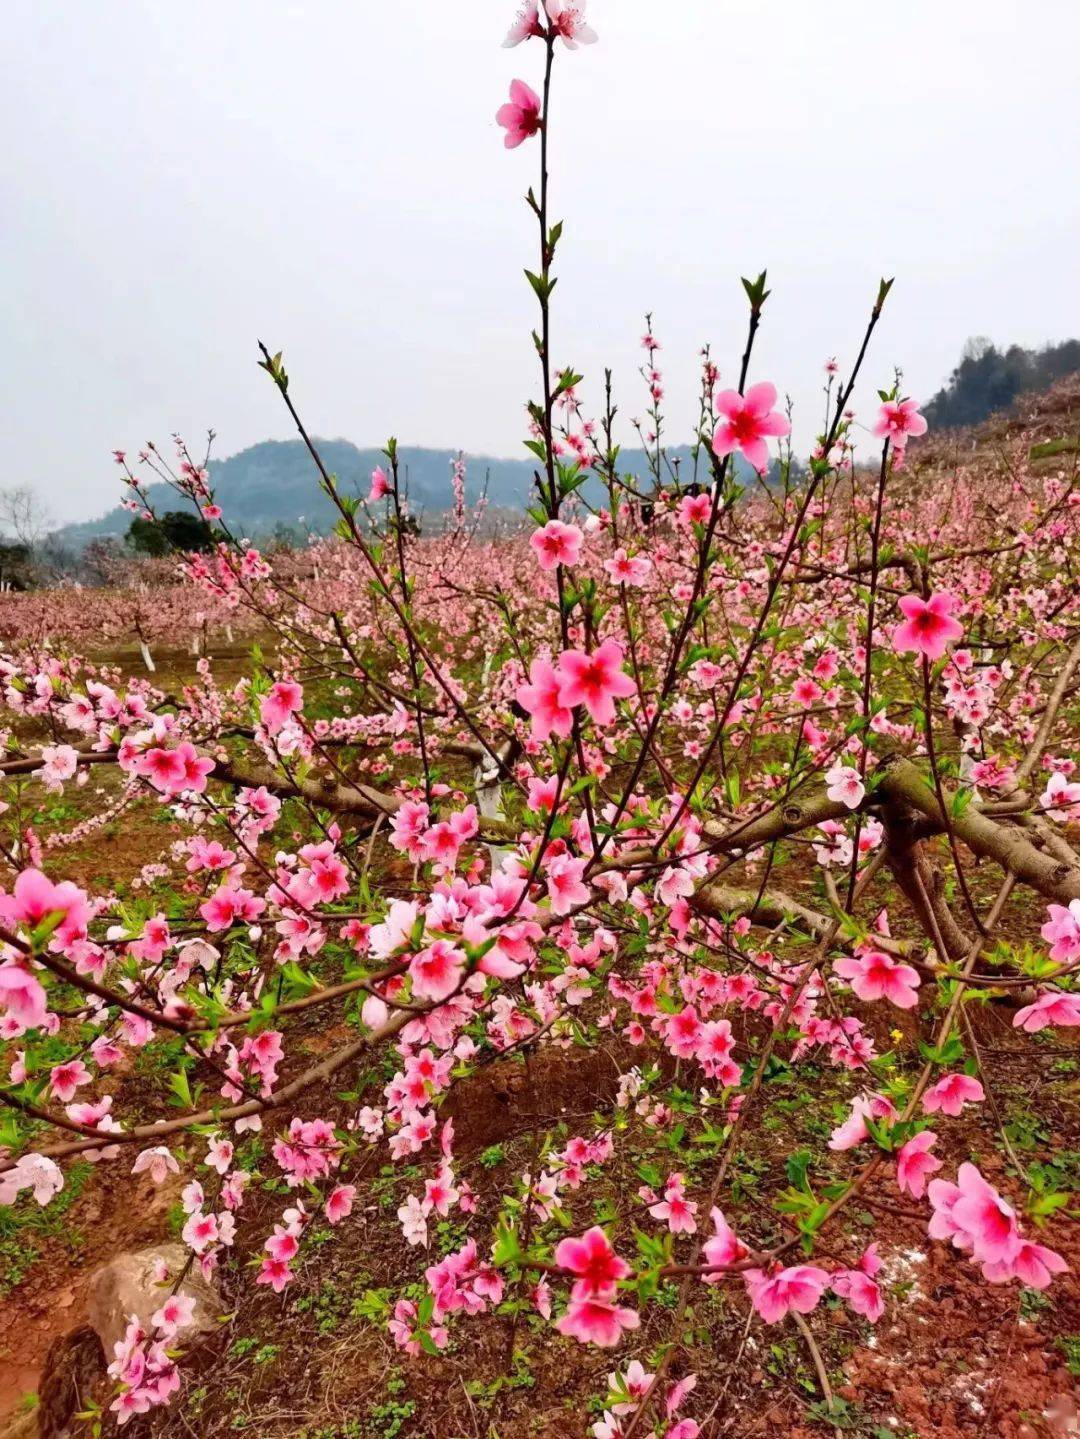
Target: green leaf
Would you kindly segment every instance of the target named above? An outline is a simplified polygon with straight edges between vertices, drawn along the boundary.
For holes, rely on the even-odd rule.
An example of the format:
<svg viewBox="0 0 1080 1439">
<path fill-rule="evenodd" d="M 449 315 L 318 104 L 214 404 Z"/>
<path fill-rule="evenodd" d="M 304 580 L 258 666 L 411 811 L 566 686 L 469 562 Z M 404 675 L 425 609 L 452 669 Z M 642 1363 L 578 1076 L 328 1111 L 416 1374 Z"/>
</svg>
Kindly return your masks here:
<svg viewBox="0 0 1080 1439">
<path fill-rule="evenodd" d="M 520 1263 L 525 1257 L 517 1232 L 503 1217 L 498 1224 L 492 1253 L 494 1266 L 499 1267 Z"/>
<path fill-rule="evenodd" d="M 525 269 L 526 276 L 542 306 L 546 305 L 557 283 L 557 279 L 551 278 L 546 280 L 530 271 Z"/>
<path fill-rule="evenodd" d="M 811 1159 L 810 1150 L 802 1149 L 790 1154 L 786 1163 L 787 1176 L 790 1182 L 795 1188 L 810 1192 L 810 1186 L 808 1180 L 808 1171 Z"/>
<path fill-rule="evenodd" d="M 741 282 L 750 302 L 753 314 L 759 313 L 765 301 L 771 292 L 765 289 L 766 279 L 766 271 L 763 270 L 755 282 L 743 277 Z"/>
<path fill-rule="evenodd" d="M 194 1104 L 189 1079 L 187 1072 L 182 1069 L 170 1076 L 168 1087 L 174 1096 L 177 1103 L 182 1107 L 193 1110 Z"/>
<path fill-rule="evenodd" d="M 1030 1196 L 1028 1204 L 1028 1211 L 1037 1225 L 1041 1225 L 1056 1212 L 1068 1205 L 1071 1196 L 1068 1192 L 1057 1191 Z"/>
<path fill-rule="evenodd" d="M 65 910 L 57 910 L 48 913 L 33 930 L 30 936 L 31 947 L 36 951 L 41 950 L 64 919 L 66 914 Z"/>
</svg>

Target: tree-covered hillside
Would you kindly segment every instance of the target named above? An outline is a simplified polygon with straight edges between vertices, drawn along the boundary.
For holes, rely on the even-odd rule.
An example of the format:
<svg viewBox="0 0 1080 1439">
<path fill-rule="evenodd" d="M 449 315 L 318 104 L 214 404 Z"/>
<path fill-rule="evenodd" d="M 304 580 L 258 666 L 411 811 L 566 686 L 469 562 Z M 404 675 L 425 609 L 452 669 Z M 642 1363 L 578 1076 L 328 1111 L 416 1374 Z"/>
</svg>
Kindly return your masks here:
<svg viewBox="0 0 1080 1439">
<path fill-rule="evenodd" d="M 1043 390 L 1064 376 L 1080 370 L 1080 340 L 1070 340 L 1036 350 L 1014 345 L 1003 351 L 982 336 L 967 341 L 960 361 L 945 385 L 925 407 L 925 414 L 932 429 L 950 428 L 980 423 L 993 414 L 1009 409 L 1022 394 Z"/>
<path fill-rule="evenodd" d="M 281 531 L 329 533 L 338 514 L 313 483 L 312 461 L 301 441 L 264 441 L 225 459 L 211 461 L 212 482 L 218 500 L 236 528 L 254 538 L 264 538 Z M 472 504 L 486 488 L 489 507 L 522 510 L 528 501 L 536 461 L 467 455 L 467 499 Z M 414 513 L 436 514 L 452 508 L 451 465 L 456 452 L 446 449 L 403 448 L 399 449 Z M 378 449 L 361 449 L 347 440 L 318 440 L 320 453 L 347 493 L 367 494 L 373 468 L 386 460 Z M 55 537 L 64 544 L 78 550 L 94 539 L 127 534 L 131 514 L 118 506 L 100 519 L 66 526 Z M 625 474 L 642 478 L 649 470 L 643 450 L 628 450 L 621 453 L 619 469 Z M 177 508 L 177 496 L 162 485 L 150 487 L 150 498 L 158 513 Z M 670 459 L 679 461 L 689 474 L 690 450 L 685 446 L 667 451 Z M 601 491 L 586 487 L 586 497 L 599 500 Z"/>
</svg>

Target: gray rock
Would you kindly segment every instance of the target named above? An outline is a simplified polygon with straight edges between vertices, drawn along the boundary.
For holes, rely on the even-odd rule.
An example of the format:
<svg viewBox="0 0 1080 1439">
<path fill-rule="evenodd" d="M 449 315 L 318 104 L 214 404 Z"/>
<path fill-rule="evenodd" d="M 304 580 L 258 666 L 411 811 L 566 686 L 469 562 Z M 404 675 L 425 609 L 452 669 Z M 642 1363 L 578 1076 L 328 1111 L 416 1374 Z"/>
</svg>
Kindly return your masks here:
<svg viewBox="0 0 1080 1439">
<path fill-rule="evenodd" d="M 162 1243 L 118 1255 L 91 1277 L 88 1290 L 87 1320 L 101 1339 L 107 1362 L 112 1362 L 115 1344 L 122 1339 L 132 1315 L 148 1330 L 151 1315 L 160 1308 L 189 1258 L 189 1251 L 179 1243 Z M 195 1299 L 192 1325 L 181 1332 L 177 1341 L 184 1349 L 191 1349 L 202 1339 L 219 1329 L 223 1305 L 216 1287 L 204 1278 L 197 1264 L 192 1264 L 178 1291 Z M 154 1269 L 159 1260 L 168 1266 L 170 1280 L 164 1285 L 154 1283 Z"/>
</svg>

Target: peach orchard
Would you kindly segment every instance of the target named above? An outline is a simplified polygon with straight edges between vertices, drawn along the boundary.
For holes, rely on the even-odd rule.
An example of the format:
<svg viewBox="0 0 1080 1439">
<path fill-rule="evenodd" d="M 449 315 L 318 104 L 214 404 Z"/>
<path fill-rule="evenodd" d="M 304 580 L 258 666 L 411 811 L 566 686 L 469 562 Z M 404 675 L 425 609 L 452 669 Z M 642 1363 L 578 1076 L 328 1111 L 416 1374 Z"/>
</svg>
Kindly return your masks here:
<svg viewBox="0 0 1080 1439">
<path fill-rule="evenodd" d="M 524 71 L 498 115 L 516 178 L 532 158 L 537 381 L 524 440 L 536 463 L 528 521 L 518 533 L 486 540 L 454 467 L 452 517 L 437 536 L 419 532 L 394 440 L 364 499 L 345 493 L 323 463 L 283 356 L 263 347 L 262 361 L 339 516 L 336 534 L 295 558 L 265 555 L 229 526 L 204 459 L 185 447 L 117 456 L 132 510 L 152 520 L 147 484 L 163 478 L 216 529 L 212 553 L 180 557 L 138 591 L 143 635 L 225 623 L 258 640 L 246 678 L 223 686 L 205 657 L 178 694 L 92 659 L 93 594 L 12 598 L 3 668 L 5 786 L 71 790 L 110 765 L 129 803 L 163 806 L 181 829 L 128 893 L 89 893 L 64 877 L 64 845 L 105 820 L 96 815 L 47 845 L 4 804 L 0 909 L 0 1204 L 49 1205 L 76 1159 L 163 1181 L 181 1171 L 187 1264 L 280 1294 L 303 1272 L 313 1227 L 347 1228 L 375 1156 L 422 1170 L 397 1210 L 402 1250 L 428 1252 L 424 1293 L 394 1299 L 381 1322 L 404 1356 L 439 1355 L 489 1309 L 541 1317 L 564 1343 L 612 1350 L 612 1385 L 587 1429 L 599 1439 L 695 1439 L 716 1397 L 695 1386 L 680 1353 L 702 1286 L 722 1286 L 754 1326 L 795 1326 L 812 1347 L 814 1310 L 835 1296 L 870 1325 L 887 1310 L 878 1245 L 853 1249 L 842 1218 L 861 1195 L 877 1194 L 923 1214 L 928 1239 L 989 1286 L 1053 1287 L 1067 1270 L 1053 1236 L 1069 1196 L 1033 1185 L 1014 1152 L 994 1182 L 947 1143 L 964 1108 L 995 1103 L 973 1016 L 993 1005 L 1034 1048 L 1080 1023 L 1080 859 L 1069 838 L 1080 811 L 1074 726 L 1080 670 L 1080 489 L 1063 472 L 1034 475 L 1014 452 L 949 484 L 919 476 L 919 405 L 875 371 L 874 333 L 892 282 L 882 281 L 847 367 L 825 366 L 826 421 L 805 470 L 794 463 L 778 377 L 755 373 L 755 338 L 769 316 L 766 275 L 743 281 L 748 317 L 738 373 L 722 377 L 704 351 L 693 461 L 675 464 L 664 445 L 663 347 L 650 322 L 643 339 L 648 479 L 622 473 L 613 385 L 576 374 L 557 328 L 556 265 L 564 229 L 550 214 L 549 143 L 558 133 L 553 73 L 589 61 L 584 3 L 527 4 L 510 34 Z M 616 1102 L 590 1125 L 538 1145 L 534 1164 L 505 1178 L 492 1224 L 457 1158 L 447 1096 L 496 1056 L 528 1065 L 544 1046 L 585 1053 L 614 1034 L 625 1043 Z M 825 1071 L 845 1085 L 848 1112 L 813 1152 L 777 1160 L 782 1181 L 766 1209 L 741 1204 L 731 1165 L 771 1083 Z M 161 1274 L 161 1308 L 109 1354 L 108 1423 L 168 1405 L 185 1383 L 186 1271 Z M 652 1172 L 617 1215 L 590 1223 L 590 1189 L 618 1158 L 632 1122 L 709 1144 L 709 1164 Z M 275 1223 L 248 1249 L 236 1235 L 253 1177 L 240 1160 L 251 1136 L 288 1193 Z M 109 1076 L 132 1050 L 169 1053 L 133 1115 L 118 1102 Z M 651 1368 L 619 1358 L 663 1286 L 678 1290 Z M 313 1014 L 346 1037 L 313 1066 L 296 1059 L 295 1027 Z M 465 1245 L 438 1253 L 433 1229 L 453 1212 L 469 1232 Z M 373 1056 L 390 1060 L 391 1079 L 341 1099 Z"/>
</svg>

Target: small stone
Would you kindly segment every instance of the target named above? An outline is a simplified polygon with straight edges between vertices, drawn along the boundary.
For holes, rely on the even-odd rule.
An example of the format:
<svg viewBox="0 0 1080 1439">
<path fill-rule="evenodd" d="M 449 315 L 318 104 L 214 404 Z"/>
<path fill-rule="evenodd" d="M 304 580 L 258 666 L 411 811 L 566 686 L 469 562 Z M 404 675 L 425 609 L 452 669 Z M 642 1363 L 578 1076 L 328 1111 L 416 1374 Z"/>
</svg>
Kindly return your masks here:
<svg viewBox="0 0 1080 1439">
<path fill-rule="evenodd" d="M 151 1317 L 163 1304 L 189 1257 L 187 1249 L 179 1243 L 165 1243 L 118 1255 L 91 1277 L 88 1292 L 87 1318 L 100 1337 L 107 1358 L 111 1360 L 115 1344 L 123 1338 L 130 1318 L 134 1315 L 143 1327 L 149 1330 Z M 193 1264 L 178 1291 L 195 1299 L 192 1324 L 181 1333 L 180 1342 L 186 1350 L 218 1329 L 222 1306 L 216 1287 L 205 1279 L 197 1264 Z M 171 1279 L 164 1285 L 155 1283 L 155 1270 L 162 1261 L 167 1267 Z"/>
</svg>

